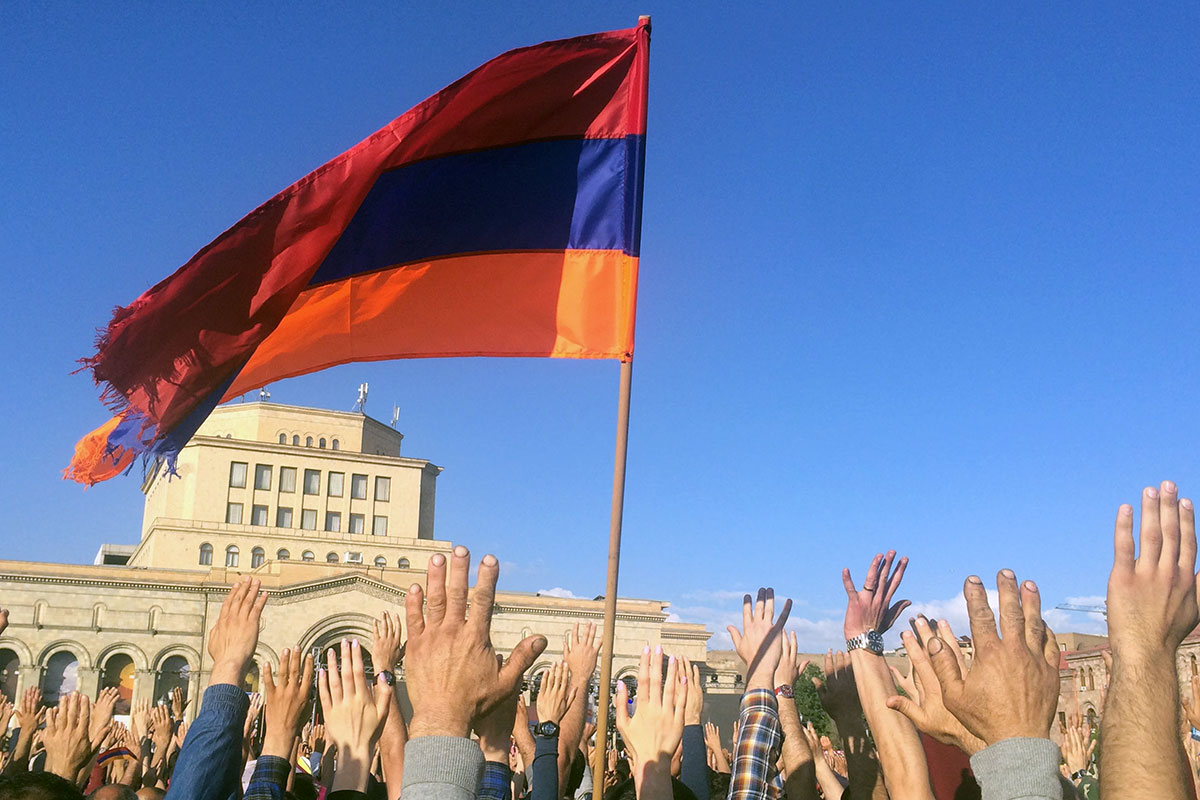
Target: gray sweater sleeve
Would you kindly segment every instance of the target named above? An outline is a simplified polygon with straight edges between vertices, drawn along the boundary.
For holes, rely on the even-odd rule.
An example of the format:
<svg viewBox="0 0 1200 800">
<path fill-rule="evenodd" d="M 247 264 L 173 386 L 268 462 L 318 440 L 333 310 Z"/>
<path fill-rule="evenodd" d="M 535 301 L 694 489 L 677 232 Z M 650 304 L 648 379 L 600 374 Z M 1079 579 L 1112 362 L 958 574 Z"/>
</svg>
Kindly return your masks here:
<svg viewBox="0 0 1200 800">
<path fill-rule="evenodd" d="M 482 777 L 485 761 L 479 745 L 467 738 L 437 736 L 411 738 L 406 744 L 402 789 L 402 796 L 407 800 L 474 800 Z"/>
<path fill-rule="evenodd" d="M 1032 738 L 1010 738 L 996 743 L 975 754 L 969 761 L 982 793 L 982 800 L 1062 800 L 1059 765 L 1060 753 L 1058 746 L 1048 739 Z"/>
</svg>

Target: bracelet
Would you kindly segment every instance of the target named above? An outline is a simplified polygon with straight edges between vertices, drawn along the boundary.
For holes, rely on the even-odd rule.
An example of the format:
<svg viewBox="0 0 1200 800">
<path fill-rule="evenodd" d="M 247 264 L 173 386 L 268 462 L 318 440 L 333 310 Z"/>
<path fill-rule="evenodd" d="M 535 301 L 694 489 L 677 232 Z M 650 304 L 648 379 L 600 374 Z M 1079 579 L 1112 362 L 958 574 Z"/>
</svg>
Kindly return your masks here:
<svg viewBox="0 0 1200 800">
<path fill-rule="evenodd" d="M 792 685 L 783 684 L 777 687 L 776 687 L 774 691 L 777 697 L 794 698 L 794 693 Z"/>
</svg>

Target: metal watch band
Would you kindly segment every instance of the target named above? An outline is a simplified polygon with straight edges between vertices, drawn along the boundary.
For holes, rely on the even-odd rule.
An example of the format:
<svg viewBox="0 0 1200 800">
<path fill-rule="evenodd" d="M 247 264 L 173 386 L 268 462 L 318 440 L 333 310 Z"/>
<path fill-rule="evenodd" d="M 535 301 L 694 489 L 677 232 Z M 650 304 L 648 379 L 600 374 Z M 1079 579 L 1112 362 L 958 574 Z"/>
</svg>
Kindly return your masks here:
<svg viewBox="0 0 1200 800">
<path fill-rule="evenodd" d="M 884 650 L 883 645 L 882 635 L 872 629 L 868 630 L 847 640 L 846 643 L 847 652 L 857 649 L 862 649 L 876 655 L 882 655 Z"/>
</svg>

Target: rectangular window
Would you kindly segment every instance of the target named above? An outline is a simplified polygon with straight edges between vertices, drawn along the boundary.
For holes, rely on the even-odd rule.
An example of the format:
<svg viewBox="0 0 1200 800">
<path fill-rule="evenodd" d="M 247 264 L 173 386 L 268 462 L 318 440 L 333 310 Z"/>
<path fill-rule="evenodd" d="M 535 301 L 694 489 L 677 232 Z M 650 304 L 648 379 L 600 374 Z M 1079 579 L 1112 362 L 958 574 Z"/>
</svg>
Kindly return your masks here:
<svg viewBox="0 0 1200 800">
<path fill-rule="evenodd" d="M 286 507 L 281 507 L 277 508 L 276 526 L 280 528 L 293 528 L 293 512 L 292 508 Z"/>
<path fill-rule="evenodd" d="M 389 501 L 390 495 L 390 478 L 386 477 L 375 477 L 375 500 L 384 502 Z"/>
<path fill-rule="evenodd" d="M 330 532 L 339 532 L 341 529 L 341 516 L 340 512 L 327 512 L 325 519 L 325 531 Z"/>
<path fill-rule="evenodd" d="M 373 535 L 378 536 L 387 536 L 387 517 L 377 515 L 373 517 Z"/>
<path fill-rule="evenodd" d="M 231 502 L 227 504 L 226 524 L 242 524 L 242 518 L 243 504 Z"/>
<path fill-rule="evenodd" d="M 246 484 L 247 472 L 248 464 L 244 462 L 231 462 L 230 479 L 229 485 L 233 488 L 245 488 Z"/>
<path fill-rule="evenodd" d="M 251 524 L 257 526 L 268 526 L 269 512 L 268 506 L 262 505 L 253 505 L 252 509 Z"/>
<path fill-rule="evenodd" d="M 257 490 L 270 490 L 271 486 L 272 466 L 259 464 L 255 468 L 255 477 L 254 488 Z"/>
<path fill-rule="evenodd" d="M 354 474 L 352 475 L 351 496 L 352 499 L 367 499 L 367 475 Z"/>
<path fill-rule="evenodd" d="M 307 530 L 316 530 L 317 512 L 313 509 L 304 509 L 302 511 L 301 528 Z"/>
<path fill-rule="evenodd" d="M 293 467 L 281 467 L 280 474 L 279 488 L 280 492 L 289 493 L 295 492 L 297 469 Z"/>
<path fill-rule="evenodd" d="M 304 474 L 304 479 L 303 490 L 305 495 L 318 495 L 320 486 L 320 470 L 305 469 Z"/>
<path fill-rule="evenodd" d="M 351 513 L 349 516 L 349 525 L 348 532 L 351 533 L 360 534 L 364 533 L 364 529 L 365 519 L 363 514 L 359 514 Z"/>
<path fill-rule="evenodd" d="M 328 495 L 331 497 L 342 497 L 344 489 L 344 473 L 336 472 L 330 472 L 328 476 Z"/>
</svg>

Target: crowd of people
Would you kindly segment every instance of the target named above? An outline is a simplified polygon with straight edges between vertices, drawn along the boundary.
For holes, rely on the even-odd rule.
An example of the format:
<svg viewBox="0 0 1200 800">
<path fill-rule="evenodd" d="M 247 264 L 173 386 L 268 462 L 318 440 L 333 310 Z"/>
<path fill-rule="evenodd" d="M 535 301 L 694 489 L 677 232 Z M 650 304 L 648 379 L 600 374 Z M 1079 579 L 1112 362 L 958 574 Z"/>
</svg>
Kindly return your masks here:
<svg viewBox="0 0 1200 800">
<path fill-rule="evenodd" d="M 490 627 L 500 563 L 485 555 L 469 590 L 470 555 L 464 546 L 429 560 L 426 586 L 411 586 L 403 618 L 386 611 L 377 622 L 371 650 L 377 670 L 370 680 L 361 643 L 345 640 L 318 665 L 299 649 L 283 650 L 277 671 L 264 665 L 261 696 L 250 697 L 242 687 L 254 655 L 266 595 L 253 577 L 232 586 L 209 637 L 211 677 L 194 722 L 185 725 L 182 695 L 163 705 L 135 704 L 127 726 L 114 721 L 115 693 L 106 690 L 96 699 L 71 693 L 47 709 L 35 687 L 0 709 L 0 730 L 12 729 L 0 777 L 0 798 L 227 800 L 233 798 L 503 800 L 668 800 L 772 800 L 893 798 L 900 800 L 1059 798 L 1195 798 L 1195 773 L 1186 752 L 1185 719 L 1200 722 L 1200 684 L 1184 704 L 1176 677 L 1175 650 L 1200 621 L 1194 509 L 1170 481 L 1142 493 L 1136 549 L 1132 506 L 1118 509 L 1107 597 L 1111 677 L 1097 731 L 1073 719 L 1052 739 L 1059 693 L 1059 647 L 1043 618 L 1038 587 L 1003 568 L 997 576 L 998 615 L 990 606 L 984 582 L 972 574 L 963 583 L 973 647 L 969 658 L 948 623 L 916 616 L 902 635 L 912 672 L 893 672 L 882 657 L 882 635 L 898 622 L 909 602 L 895 599 L 908 563 L 893 551 L 875 556 L 859 586 L 845 570 L 847 651 L 828 655 L 817 688 L 821 703 L 835 724 L 839 747 L 801 716 L 792 694 L 804 670 L 794 634 L 785 632 L 792 601 L 778 603 L 771 588 L 744 597 L 742 626 L 728 629 L 747 676 L 736 725 L 729 739 L 704 718 L 704 691 L 698 666 L 649 645 L 642 652 L 635 690 L 619 681 L 613 707 L 617 736 L 597 743 L 586 700 L 600 650 L 594 626 L 577 626 L 566 639 L 563 660 L 538 677 L 536 699 L 525 700 L 527 673 L 548 642 L 533 635 L 502 656 L 491 646 Z M 412 715 L 402 713 L 392 670 L 402 663 Z"/>
</svg>

